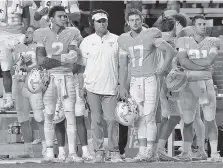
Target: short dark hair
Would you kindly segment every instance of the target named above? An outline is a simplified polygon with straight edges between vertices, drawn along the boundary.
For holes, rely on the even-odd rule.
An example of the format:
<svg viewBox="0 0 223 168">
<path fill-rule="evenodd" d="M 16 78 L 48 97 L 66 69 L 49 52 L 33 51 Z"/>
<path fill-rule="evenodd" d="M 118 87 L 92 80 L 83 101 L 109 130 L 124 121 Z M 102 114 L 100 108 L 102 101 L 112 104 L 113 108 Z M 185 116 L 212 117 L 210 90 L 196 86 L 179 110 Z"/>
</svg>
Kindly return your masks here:
<svg viewBox="0 0 223 168">
<path fill-rule="evenodd" d="M 170 17 L 164 17 L 161 22 L 160 29 L 162 32 L 168 32 L 173 30 L 175 25 L 175 21 L 174 18 Z"/>
<path fill-rule="evenodd" d="M 53 6 L 49 11 L 49 15 L 48 13 L 49 18 L 54 17 L 56 12 L 58 11 L 62 11 L 65 12 L 65 8 L 62 6 Z"/>
<path fill-rule="evenodd" d="M 193 17 L 192 20 L 192 25 L 195 25 L 196 20 L 201 19 L 206 20 L 206 18 L 202 15 L 197 15 Z"/>
<path fill-rule="evenodd" d="M 134 15 L 139 15 L 142 20 L 143 18 L 143 16 L 142 11 L 141 13 L 138 9 L 134 8 L 131 8 L 133 9 L 130 9 L 127 15 L 127 20 L 129 20 L 129 16 Z"/>
<path fill-rule="evenodd" d="M 173 1 L 175 2 L 179 4 L 180 6 L 181 4 L 181 2 L 180 1 Z M 169 0 L 166 2 L 170 1 L 172 1 L 174 0 Z"/>
<path fill-rule="evenodd" d="M 174 19 L 180 23 L 182 27 L 186 27 L 187 25 L 187 21 L 186 17 L 181 14 L 177 14 L 173 16 Z"/>
<path fill-rule="evenodd" d="M 99 13 L 103 13 L 107 15 L 108 18 L 109 16 L 109 15 L 105 10 L 101 9 L 97 9 L 93 10 L 91 14 L 91 19 L 93 15 Z"/>
</svg>

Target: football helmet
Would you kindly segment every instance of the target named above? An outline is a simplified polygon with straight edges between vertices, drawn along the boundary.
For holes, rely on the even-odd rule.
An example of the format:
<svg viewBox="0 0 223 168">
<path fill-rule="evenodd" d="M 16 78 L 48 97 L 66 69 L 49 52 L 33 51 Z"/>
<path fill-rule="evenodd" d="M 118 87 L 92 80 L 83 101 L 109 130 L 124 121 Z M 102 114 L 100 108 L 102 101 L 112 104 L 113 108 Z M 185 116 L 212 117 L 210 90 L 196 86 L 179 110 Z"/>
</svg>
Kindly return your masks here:
<svg viewBox="0 0 223 168">
<path fill-rule="evenodd" d="M 167 76 L 166 79 L 166 83 L 167 87 L 169 90 L 170 91 L 179 91 L 181 90 L 186 86 L 187 82 L 187 72 L 185 68 L 178 66 L 175 68 L 173 68 Z"/>
<path fill-rule="evenodd" d="M 28 75 L 26 79 L 26 85 L 28 90 L 32 93 L 36 93 L 40 92 L 45 91 L 48 86 L 50 78 L 50 76 L 47 70 L 40 68 L 33 68 L 29 74 Z"/>
<path fill-rule="evenodd" d="M 139 116 L 139 112 L 138 107 L 135 101 L 130 98 L 128 98 L 126 102 L 121 101 L 117 103 L 117 106 L 115 111 L 115 115 L 117 122 L 118 122 L 123 125 L 125 126 L 129 126 L 133 125 L 136 120 L 137 120 Z"/>
</svg>

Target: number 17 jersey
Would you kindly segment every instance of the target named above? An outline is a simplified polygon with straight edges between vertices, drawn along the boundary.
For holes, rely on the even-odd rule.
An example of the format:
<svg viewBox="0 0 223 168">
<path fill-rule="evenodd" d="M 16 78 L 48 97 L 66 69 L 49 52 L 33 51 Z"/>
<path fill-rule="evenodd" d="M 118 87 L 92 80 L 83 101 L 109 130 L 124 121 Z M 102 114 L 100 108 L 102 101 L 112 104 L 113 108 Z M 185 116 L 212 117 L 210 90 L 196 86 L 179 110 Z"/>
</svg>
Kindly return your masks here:
<svg viewBox="0 0 223 168">
<path fill-rule="evenodd" d="M 157 46 L 163 42 L 162 38 L 162 34 L 160 30 L 156 28 L 148 28 L 150 29 L 142 30 L 134 39 L 131 35 L 131 32 L 125 33 L 121 35 L 118 39 L 119 49 L 119 56 L 127 56 L 130 58 L 131 76 L 138 77 L 148 77 L 153 75 L 156 73 L 159 63 L 159 61 L 162 55 L 162 51 L 157 48 Z"/>
</svg>

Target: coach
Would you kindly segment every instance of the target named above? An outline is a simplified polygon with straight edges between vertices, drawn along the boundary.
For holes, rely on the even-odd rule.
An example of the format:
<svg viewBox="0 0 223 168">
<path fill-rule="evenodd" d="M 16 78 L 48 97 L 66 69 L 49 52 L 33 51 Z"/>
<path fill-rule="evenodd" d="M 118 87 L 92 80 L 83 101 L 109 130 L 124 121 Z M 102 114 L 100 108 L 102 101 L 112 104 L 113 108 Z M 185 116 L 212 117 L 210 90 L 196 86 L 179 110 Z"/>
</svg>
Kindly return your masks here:
<svg viewBox="0 0 223 168">
<path fill-rule="evenodd" d="M 117 42 L 118 36 L 109 32 L 107 29 L 108 25 L 108 13 L 100 9 L 92 12 L 92 25 L 95 29 L 95 33 L 85 38 L 80 45 L 80 49 L 82 53 L 82 57 L 83 65 L 85 65 L 85 71 L 83 75 L 84 79 L 84 88 L 87 93 L 87 100 L 89 104 L 91 112 L 91 125 L 93 140 L 94 149 L 96 153 L 95 158 L 95 162 L 100 162 L 104 161 L 104 154 L 103 143 L 104 139 L 103 130 L 103 124 L 102 117 L 106 120 L 108 132 L 108 148 L 111 153 L 111 162 L 121 162 L 118 146 L 118 124 L 115 119 L 115 115 L 114 114 L 117 103 L 116 98 L 116 92 L 118 84 L 118 44 Z"/>
</svg>

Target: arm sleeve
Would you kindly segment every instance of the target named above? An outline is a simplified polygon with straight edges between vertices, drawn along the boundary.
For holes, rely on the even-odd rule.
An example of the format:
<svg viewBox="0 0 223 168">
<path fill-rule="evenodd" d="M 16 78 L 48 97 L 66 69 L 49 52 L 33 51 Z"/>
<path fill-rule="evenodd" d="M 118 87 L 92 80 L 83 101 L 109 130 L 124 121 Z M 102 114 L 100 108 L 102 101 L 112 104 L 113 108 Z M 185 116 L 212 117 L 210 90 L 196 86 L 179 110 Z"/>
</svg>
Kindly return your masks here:
<svg viewBox="0 0 223 168">
<path fill-rule="evenodd" d="M 181 37 L 177 39 L 176 42 L 176 48 L 180 49 L 179 50 L 179 51 L 183 51 L 186 50 L 185 47 L 185 41 L 184 37 Z"/>
<path fill-rule="evenodd" d="M 124 38 L 120 36 L 118 39 L 118 49 L 119 47 L 118 52 L 119 57 L 124 56 L 128 56 L 128 53 L 126 48 L 125 45 L 124 46 L 122 41 L 125 41 L 122 39 Z"/>
<path fill-rule="evenodd" d="M 70 45 L 80 46 L 81 42 L 82 42 L 83 38 L 81 35 L 80 31 L 77 29 L 75 32 L 75 34 L 73 40 L 72 40 Z"/>
<path fill-rule="evenodd" d="M 37 31 L 34 31 L 33 38 L 33 42 L 37 43 L 37 45 L 44 46 L 45 45 L 44 43 L 44 39 L 43 34 L 45 33 L 39 30 L 35 30 Z"/>
</svg>

